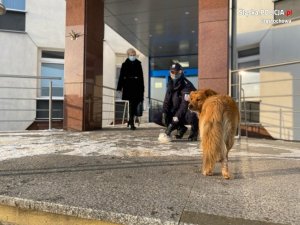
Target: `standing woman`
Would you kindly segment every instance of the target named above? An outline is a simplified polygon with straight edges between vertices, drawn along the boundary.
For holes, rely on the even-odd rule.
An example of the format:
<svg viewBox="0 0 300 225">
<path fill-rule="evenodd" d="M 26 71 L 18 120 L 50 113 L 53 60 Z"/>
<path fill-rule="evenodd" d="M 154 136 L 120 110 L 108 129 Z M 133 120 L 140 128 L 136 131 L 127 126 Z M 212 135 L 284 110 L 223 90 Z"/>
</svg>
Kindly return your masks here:
<svg viewBox="0 0 300 225">
<path fill-rule="evenodd" d="M 134 118 L 139 102 L 142 102 L 144 97 L 144 83 L 142 66 L 140 61 L 136 59 L 136 51 L 130 47 L 127 51 L 127 55 L 128 57 L 122 65 L 118 82 L 117 91 L 122 91 L 122 100 L 129 100 L 129 120 L 127 125 L 131 130 L 135 130 L 136 128 L 134 124 Z"/>
</svg>

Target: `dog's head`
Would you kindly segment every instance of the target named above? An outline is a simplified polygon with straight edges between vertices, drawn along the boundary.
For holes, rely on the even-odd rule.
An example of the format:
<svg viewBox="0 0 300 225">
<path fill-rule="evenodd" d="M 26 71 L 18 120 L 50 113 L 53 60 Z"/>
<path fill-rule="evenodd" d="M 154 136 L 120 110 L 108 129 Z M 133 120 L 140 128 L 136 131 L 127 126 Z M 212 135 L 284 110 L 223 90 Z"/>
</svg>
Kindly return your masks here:
<svg viewBox="0 0 300 225">
<path fill-rule="evenodd" d="M 189 99 L 189 103 L 188 108 L 193 111 L 201 112 L 202 108 L 202 106 L 207 98 L 214 95 L 218 95 L 216 94 L 218 93 L 210 89 L 201 89 L 203 90 L 192 91 L 190 94 Z"/>
</svg>

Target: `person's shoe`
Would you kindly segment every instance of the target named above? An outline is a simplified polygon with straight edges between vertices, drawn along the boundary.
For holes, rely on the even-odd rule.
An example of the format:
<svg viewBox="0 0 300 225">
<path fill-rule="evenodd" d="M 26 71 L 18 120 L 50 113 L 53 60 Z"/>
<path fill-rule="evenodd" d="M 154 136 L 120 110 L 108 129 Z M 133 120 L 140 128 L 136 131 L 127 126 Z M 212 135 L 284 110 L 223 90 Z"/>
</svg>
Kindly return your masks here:
<svg viewBox="0 0 300 225">
<path fill-rule="evenodd" d="M 127 125 L 127 127 L 130 127 L 130 130 L 136 130 L 136 128 L 134 124 L 133 120 L 130 120 Z"/>
<path fill-rule="evenodd" d="M 130 130 L 136 130 L 136 128 L 133 123 L 131 126 L 130 124 Z"/>
<path fill-rule="evenodd" d="M 184 126 L 180 127 L 177 131 L 177 134 L 175 136 L 176 139 L 181 139 L 184 135 L 186 132 L 188 128 Z"/>
<path fill-rule="evenodd" d="M 198 132 L 191 132 L 188 138 L 189 141 L 197 141 L 198 137 Z"/>
</svg>

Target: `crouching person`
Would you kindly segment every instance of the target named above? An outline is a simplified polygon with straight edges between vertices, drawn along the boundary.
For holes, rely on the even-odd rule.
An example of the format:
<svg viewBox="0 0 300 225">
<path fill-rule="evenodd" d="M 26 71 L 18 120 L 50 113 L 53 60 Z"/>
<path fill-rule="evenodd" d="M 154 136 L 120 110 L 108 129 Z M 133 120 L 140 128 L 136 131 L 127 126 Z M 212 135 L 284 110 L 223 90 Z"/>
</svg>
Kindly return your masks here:
<svg viewBox="0 0 300 225">
<path fill-rule="evenodd" d="M 164 100 L 162 113 L 159 113 L 154 116 L 154 121 L 155 123 L 166 127 L 165 133 L 170 140 L 171 134 L 174 130 L 177 130 L 177 134 L 175 136 L 176 139 L 181 139 L 186 132 L 188 128 L 184 125 L 191 125 L 191 130 L 188 139 L 192 141 L 196 141 L 198 136 L 198 118 L 196 113 L 188 110 L 188 104 L 187 97 L 190 92 L 196 90 L 192 83 L 185 77 L 181 65 L 178 63 L 176 63 L 171 66 L 170 71 L 170 77 L 169 81 L 167 85 L 167 89 Z"/>
</svg>

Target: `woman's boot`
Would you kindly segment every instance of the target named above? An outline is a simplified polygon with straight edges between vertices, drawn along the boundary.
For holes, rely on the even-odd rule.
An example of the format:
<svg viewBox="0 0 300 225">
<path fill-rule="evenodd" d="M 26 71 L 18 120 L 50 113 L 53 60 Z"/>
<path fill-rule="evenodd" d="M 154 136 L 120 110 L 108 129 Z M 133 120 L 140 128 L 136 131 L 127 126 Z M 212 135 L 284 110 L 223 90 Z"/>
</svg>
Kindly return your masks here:
<svg viewBox="0 0 300 225">
<path fill-rule="evenodd" d="M 136 128 L 134 124 L 134 119 L 130 119 L 128 122 L 127 127 L 130 127 L 130 130 L 135 130 Z"/>
</svg>

